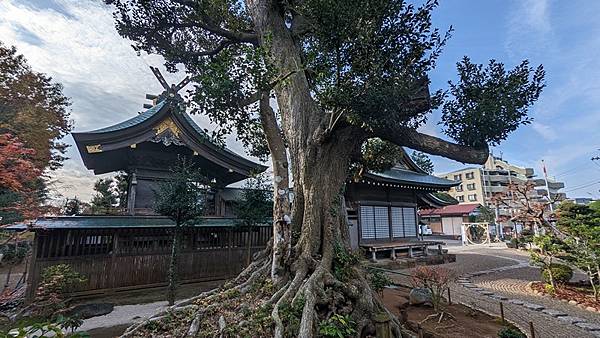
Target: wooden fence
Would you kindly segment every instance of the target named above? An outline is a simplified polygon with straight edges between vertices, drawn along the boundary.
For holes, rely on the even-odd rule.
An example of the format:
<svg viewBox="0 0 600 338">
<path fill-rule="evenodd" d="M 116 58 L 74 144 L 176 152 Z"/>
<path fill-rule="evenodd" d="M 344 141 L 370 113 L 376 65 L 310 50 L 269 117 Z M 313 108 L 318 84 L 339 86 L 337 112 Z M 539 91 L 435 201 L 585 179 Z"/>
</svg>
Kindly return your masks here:
<svg viewBox="0 0 600 338">
<path fill-rule="evenodd" d="M 111 292 L 166 285 L 172 238 L 172 228 L 115 228 L 111 229 L 65 229 L 37 230 L 32 255 L 32 262 L 28 274 L 28 298 L 32 300 L 44 269 L 57 264 L 67 264 L 87 278 L 87 282 L 72 291 L 74 295 L 78 295 Z M 184 283 L 226 279 L 237 275 L 250 261 L 253 254 L 263 249 L 271 237 L 272 227 L 262 226 L 252 228 L 219 226 L 185 228 L 178 269 L 180 280 Z"/>
</svg>

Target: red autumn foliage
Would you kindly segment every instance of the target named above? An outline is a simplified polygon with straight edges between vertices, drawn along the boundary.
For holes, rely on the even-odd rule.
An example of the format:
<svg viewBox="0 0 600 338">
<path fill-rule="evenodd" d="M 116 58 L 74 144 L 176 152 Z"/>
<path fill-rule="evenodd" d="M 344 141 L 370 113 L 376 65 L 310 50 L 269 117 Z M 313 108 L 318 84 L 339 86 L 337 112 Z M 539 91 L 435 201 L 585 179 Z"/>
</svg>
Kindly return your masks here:
<svg viewBox="0 0 600 338">
<path fill-rule="evenodd" d="M 0 135 L 0 190 L 10 191 L 19 195 L 19 202 L 9 207 L 3 208 L 17 211 L 22 214 L 24 218 L 33 218 L 38 216 L 43 212 L 39 202 L 35 182 L 42 174 L 41 170 L 36 167 L 31 158 L 35 153 L 34 149 L 27 148 L 20 142 L 18 138 L 7 133 Z"/>
<path fill-rule="evenodd" d="M 30 159 L 35 153 L 33 149 L 26 148 L 17 138 L 7 133 L 8 134 L 0 134 L 0 188 L 10 190 L 16 192 L 21 192 L 26 189 L 27 184 L 36 179 L 40 174 L 40 170 L 38 170 Z"/>
</svg>

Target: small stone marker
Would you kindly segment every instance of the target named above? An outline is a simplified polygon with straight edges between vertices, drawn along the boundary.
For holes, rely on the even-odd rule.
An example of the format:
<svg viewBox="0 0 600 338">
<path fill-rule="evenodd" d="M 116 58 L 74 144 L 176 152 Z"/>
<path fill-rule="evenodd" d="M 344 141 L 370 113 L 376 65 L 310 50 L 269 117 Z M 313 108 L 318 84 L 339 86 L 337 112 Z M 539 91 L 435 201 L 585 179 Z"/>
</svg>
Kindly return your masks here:
<svg viewBox="0 0 600 338">
<path fill-rule="evenodd" d="M 569 316 L 564 316 L 560 317 L 556 317 L 560 320 L 571 324 L 581 323 L 585 322 L 585 320 L 581 318 L 577 317 Z"/>
<path fill-rule="evenodd" d="M 566 316 L 568 315 L 560 311 L 551 309 L 545 309 L 541 312 L 544 313 L 554 317 L 561 317 Z"/>
<path fill-rule="evenodd" d="M 508 298 L 504 296 L 496 294 L 493 294 L 489 296 L 489 297 L 500 300 L 508 300 Z"/>
<path fill-rule="evenodd" d="M 575 325 L 588 331 L 600 331 L 600 325 L 590 323 L 582 322 L 577 322 L 579 323 L 575 323 Z"/>
<path fill-rule="evenodd" d="M 541 310 L 545 309 L 545 307 L 538 304 L 530 303 L 524 303 L 523 306 L 531 310 L 537 311 L 541 311 Z"/>
</svg>

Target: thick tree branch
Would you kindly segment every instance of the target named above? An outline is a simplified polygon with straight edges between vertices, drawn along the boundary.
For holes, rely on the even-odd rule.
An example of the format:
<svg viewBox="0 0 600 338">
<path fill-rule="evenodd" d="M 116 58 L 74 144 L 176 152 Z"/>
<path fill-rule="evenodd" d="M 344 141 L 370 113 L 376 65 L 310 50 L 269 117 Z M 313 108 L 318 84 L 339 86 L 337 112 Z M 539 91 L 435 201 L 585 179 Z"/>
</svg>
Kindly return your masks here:
<svg viewBox="0 0 600 338">
<path fill-rule="evenodd" d="M 229 46 L 236 43 L 225 39 L 220 41 L 218 45 L 214 49 L 192 53 L 190 54 L 196 57 L 208 56 L 212 56 L 216 55 L 224 49 Z"/>
<path fill-rule="evenodd" d="M 424 134 L 410 128 L 404 127 L 383 127 L 374 131 L 374 137 L 379 137 L 386 140 L 401 146 L 405 146 L 415 150 L 422 151 L 429 154 L 441 156 L 464 163 L 481 164 L 485 163 L 489 155 L 489 148 L 477 149 L 469 146 L 461 145 L 444 140 L 440 138 Z"/>
<path fill-rule="evenodd" d="M 201 20 L 195 20 L 190 23 L 179 24 L 178 27 L 198 27 L 214 34 L 222 37 L 233 42 L 250 43 L 256 45 L 258 44 L 258 35 L 251 32 L 244 32 L 232 31 L 221 27 L 217 24 L 215 24 L 211 18 L 206 15 L 201 15 Z M 177 4 L 187 7 L 195 11 L 199 10 L 198 6 L 200 5 L 198 2 L 186 0 L 171 0 Z"/>
</svg>

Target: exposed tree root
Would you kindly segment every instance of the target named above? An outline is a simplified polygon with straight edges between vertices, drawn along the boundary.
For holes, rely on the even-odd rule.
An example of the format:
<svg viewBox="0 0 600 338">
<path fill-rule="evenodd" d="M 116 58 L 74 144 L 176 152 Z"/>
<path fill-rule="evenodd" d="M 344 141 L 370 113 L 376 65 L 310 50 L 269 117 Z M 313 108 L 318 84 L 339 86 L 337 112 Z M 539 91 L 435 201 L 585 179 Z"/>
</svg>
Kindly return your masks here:
<svg viewBox="0 0 600 338">
<path fill-rule="evenodd" d="M 352 317 L 357 338 L 375 334 L 374 316 L 382 314 L 390 319 L 390 326 L 394 337 L 403 337 L 403 329 L 397 318 L 384 307 L 380 298 L 370 287 L 364 273 L 359 266 L 351 267 L 351 278 L 341 279 L 335 276 L 322 260 L 315 267 L 312 260 L 298 260 L 291 278 L 277 289 L 270 280 L 271 262 L 268 256 L 263 256 L 236 278 L 222 287 L 181 302 L 141 323 L 131 326 L 121 337 L 159 337 L 168 335 L 172 337 L 208 337 L 212 336 L 233 337 L 243 336 L 262 337 L 314 337 L 320 326 L 334 314 Z"/>
</svg>

